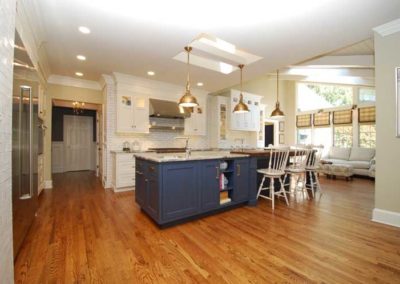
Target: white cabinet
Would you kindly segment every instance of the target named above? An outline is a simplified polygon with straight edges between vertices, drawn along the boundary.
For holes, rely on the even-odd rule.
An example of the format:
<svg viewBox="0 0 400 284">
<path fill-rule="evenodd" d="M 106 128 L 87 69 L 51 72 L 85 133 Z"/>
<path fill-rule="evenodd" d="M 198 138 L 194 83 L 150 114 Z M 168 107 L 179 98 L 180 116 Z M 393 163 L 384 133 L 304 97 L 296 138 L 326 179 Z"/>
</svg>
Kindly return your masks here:
<svg viewBox="0 0 400 284">
<path fill-rule="evenodd" d="M 249 108 L 250 111 L 246 113 L 233 113 L 234 108 L 239 101 L 240 97 L 240 91 L 236 90 L 231 90 L 230 99 L 230 126 L 231 130 L 248 131 L 259 131 L 260 127 L 259 120 L 260 122 L 260 106 L 261 96 L 256 95 L 244 92 L 243 93 L 243 99 Z"/>
<path fill-rule="evenodd" d="M 265 106 L 266 105 L 260 104 L 259 113 L 260 113 L 259 120 L 259 126 L 260 124 L 259 130 L 257 134 L 257 147 L 260 148 L 264 148 L 265 146 Z"/>
<path fill-rule="evenodd" d="M 220 148 L 229 148 L 230 144 L 228 140 L 228 125 L 229 109 L 230 111 L 229 105 L 229 101 L 228 97 L 222 96 L 210 96 L 210 102 L 209 107 L 211 108 L 209 120 L 210 120 L 209 129 L 210 138 L 211 143 L 211 147 Z"/>
<path fill-rule="evenodd" d="M 202 107 L 195 107 L 192 112 L 190 117 L 186 118 L 185 117 L 184 130 L 184 134 L 187 135 L 206 135 L 206 118 L 205 109 Z"/>
<path fill-rule="evenodd" d="M 143 96 L 135 95 L 117 95 L 117 105 L 116 126 L 117 132 L 122 133 L 149 133 L 149 99 Z"/>
<path fill-rule="evenodd" d="M 113 156 L 113 171 L 112 186 L 114 191 L 117 192 L 123 191 L 132 190 L 135 185 L 135 156 L 131 153 L 116 152 L 112 152 Z"/>
</svg>

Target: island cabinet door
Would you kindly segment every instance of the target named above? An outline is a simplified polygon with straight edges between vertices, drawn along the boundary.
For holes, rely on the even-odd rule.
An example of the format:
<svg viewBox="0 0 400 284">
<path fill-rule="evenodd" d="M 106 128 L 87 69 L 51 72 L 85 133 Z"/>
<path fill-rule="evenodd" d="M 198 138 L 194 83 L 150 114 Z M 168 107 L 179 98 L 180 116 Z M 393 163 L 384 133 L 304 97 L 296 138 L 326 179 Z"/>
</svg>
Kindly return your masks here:
<svg viewBox="0 0 400 284">
<path fill-rule="evenodd" d="M 146 197 L 146 189 L 147 185 L 146 172 L 145 173 L 146 167 L 146 163 L 145 161 L 136 159 L 136 168 L 135 181 L 136 179 L 135 188 L 135 199 L 138 204 L 143 208 L 147 205 L 145 203 Z"/>
<path fill-rule="evenodd" d="M 159 208 L 160 208 L 159 204 L 160 200 L 159 195 L 160 197 L 159 184 L 159 168 L 157 164 L 149 163 L 147 167 L 147 182 L 146 203 L 147 213 L 157 220 L 159 219 Z"/>
<path fill-rule="evenodd" d="M 165 221 L 173 221 L 172 220 L 193 215 L 199 211 L 200 207 L 200 198 L 198 184 L 198 162 L 185 162 L 181 163 L 174 162 L 162 165 L 163 170 L 162 175 L 162 220 Z"/>
<path fill-rule="evenodd" d="M 210 210 L 219 207 L 219 161 L 202 161 L 201 164 L 200 190 L 201 192 L 201 208 L 204 210 Z"/>
<path fill-rule="evenodd" d="M 236 202 L 245 201 L 249 198 L 250 182 L 250 175 L 249 171 L 250 167 L 249 160 L 247 159 L 238 159 L 236 160 L 235 161 L 235 172 L 233 195 L 233 199 L 232 201 Z"/>
</svg>

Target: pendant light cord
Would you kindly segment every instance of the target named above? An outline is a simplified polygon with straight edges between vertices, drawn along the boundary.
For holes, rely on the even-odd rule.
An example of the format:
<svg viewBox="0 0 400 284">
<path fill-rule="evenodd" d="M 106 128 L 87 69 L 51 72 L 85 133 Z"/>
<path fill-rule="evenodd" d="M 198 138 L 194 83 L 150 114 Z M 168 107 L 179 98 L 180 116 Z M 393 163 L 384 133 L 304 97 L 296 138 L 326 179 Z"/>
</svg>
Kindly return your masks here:
<svg viewBox="0 0 400 284">
<path fill-rule="evenodd" d="M 277 70 L 277 101 L 279 104 L 279 70 Z"/>
<path fill-rule="evenodd" d="M 242 77 L 242 73 L 244 65 L 242 64 L 238 65 L 238 66 L 240 69 L 240 102 L 243 102 L 243 97 L 242 93 L 243 91 Z"/>
<path fill-rule="evenodd" d="M 189 91 L 190 89 L 190 53 L 192 49 L 190 46 L 186 46 L 188 47 L 185 47 L 185 49 L 187 53 L 187 77 L 186 90 Z"/>
</svg>

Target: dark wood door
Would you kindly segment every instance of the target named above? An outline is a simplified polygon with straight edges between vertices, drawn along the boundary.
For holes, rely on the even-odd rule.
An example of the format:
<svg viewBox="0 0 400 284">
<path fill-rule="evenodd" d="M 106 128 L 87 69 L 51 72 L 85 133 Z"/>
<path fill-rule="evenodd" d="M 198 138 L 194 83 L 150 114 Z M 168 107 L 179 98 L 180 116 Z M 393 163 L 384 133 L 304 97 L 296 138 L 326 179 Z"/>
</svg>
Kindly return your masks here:
<svg viewBox="0 0 400 284">
<path fill-rule="evenodd" d="M 233 196 L 233 200 L 231 201 L 238 202 L 243 201 L 248 199 L 249 195 L 250 187 L 250 169 L 249 160 L 247 159 L 236 159 L 235 162 L 234 183 Z"/>
<path fill-rule="evenodd" d="M 201 162 L 201 177 L 200 181 L 201 201 L 201 208 L 204 210 L 216 209 L 219 205 L 219 161 L 205 161 Z"/>
<path fill-rule="evenodd" d="M 265 125 L 265 141 L 264 146 L 267 147 L 271 144 L 274 145 L 274 125 L 272 124 L 270 125 Z"/>
<path fill-rule="evenodd" d="M 183 162 L 181 163 L 173 163 L 163 166 L 162 195 L 162 217 L 163 221 L 167 221 L 189 216 L 193 215 L 199 211 L 200 207 L 200 191 L 198 187 L 198 170 L 196 162 Z"/>
</svg>

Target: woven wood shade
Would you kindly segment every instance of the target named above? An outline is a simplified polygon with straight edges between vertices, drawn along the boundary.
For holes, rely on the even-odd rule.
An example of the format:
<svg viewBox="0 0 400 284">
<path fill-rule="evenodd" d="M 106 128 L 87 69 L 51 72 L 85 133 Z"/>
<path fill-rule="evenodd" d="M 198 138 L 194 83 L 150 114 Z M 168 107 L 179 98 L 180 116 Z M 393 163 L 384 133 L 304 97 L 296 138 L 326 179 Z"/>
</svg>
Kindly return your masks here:
<svg viewBox="0 0 400 284">
<path fill-rule="evenodd" d="M 359 108 L 358 111 L 358 119 L 360 123 L 364 123 L 375 122 L 376 120 L 376 114 L 375 107 L 367 107 L 363 108 Z"/>
<path fill-rule="evenodd" d="M 299 128 L 311 127 L 311 114 L 305 114 L 303 115 L 297 115 L 296 118 L 296 126 Z"/>
<path fill-rule="evenodd" d="M 321 113 L 317 113 L 313 114 L 313 122 L 314 126 L 328 126 L 331 124 L 330 121 L 330 112 L 323 112 Z"/>
<path fill-rule="evenodd" d="M 343 124 L 351 124 L 352 122 L 352 110 L 344 110 L 342 111 L 334 111 L 333 114 L 333 123 L 334 125 Z"/>
</svg>

